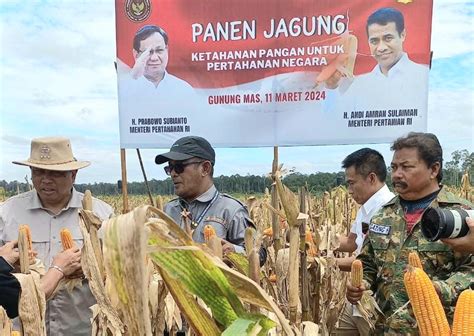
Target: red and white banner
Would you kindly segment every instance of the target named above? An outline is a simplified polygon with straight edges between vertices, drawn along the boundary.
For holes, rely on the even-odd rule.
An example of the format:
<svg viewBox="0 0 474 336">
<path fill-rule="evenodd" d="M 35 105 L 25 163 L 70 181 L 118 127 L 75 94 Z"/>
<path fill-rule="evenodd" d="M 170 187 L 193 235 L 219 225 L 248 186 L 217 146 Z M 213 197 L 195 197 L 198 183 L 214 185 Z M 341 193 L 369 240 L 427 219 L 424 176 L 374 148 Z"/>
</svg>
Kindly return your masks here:
<svg viewBox="0 0 474 336">
<path fill-rule="evenodd" d="M 116 0 L 117 60 L 121 148 L 147 148 L 168 147 L 178 138 L 188 135 L 204 135 L 215 147 L 238 147 L 365 143 L 388 142 L 408 131 L 426 131 L 432 8 L 432 0 L 381 0 L 377 1 L 309 0 L 280 1 L 276 0 L 212 0 L 200 1 L 178 0 Z"/>
</svg>

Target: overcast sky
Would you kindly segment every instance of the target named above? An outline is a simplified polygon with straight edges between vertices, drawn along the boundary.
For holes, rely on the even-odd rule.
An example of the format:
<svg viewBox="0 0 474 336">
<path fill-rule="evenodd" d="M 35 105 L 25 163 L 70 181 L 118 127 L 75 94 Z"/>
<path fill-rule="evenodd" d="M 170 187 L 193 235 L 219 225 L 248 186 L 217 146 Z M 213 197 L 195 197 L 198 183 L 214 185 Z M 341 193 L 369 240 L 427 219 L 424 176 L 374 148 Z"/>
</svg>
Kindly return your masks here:
<svg viewBox="0 0 474 336">
<path fill-rule="evenodd" d="M 1 34 L 0 71 L 0 164 L 0 180 L 23 180 L 30 171 L 25 167 L 10 164 L 12 160 L 22 160 L 28 157 L 31 137 L 65 135 L 71 138 L 74 153 L 78 159 L 90 160 L 93 165 L 79 172 L 77 182 L 115 182 L 121 177 L 120 160 L 116 76 L 113 63 L 115 59 L 115 36 L 114 1 L 84 1 L 74 0 L 52 1 L 20 1 L 0 0 L 0 30 Z M 452 151 L 465 148 L 474 152 L 474 1 L 436 0 L 434 6 L 432 39 L 433 61 L 430 77 L 428 131 L 437 134 L 444 148 L 445 159 L 449 159 Z M 362 146 L 345 146 L 291 147 L 279 149 L 280 162 L 303 173 L 340 171 L 340 161 L 348 154 Z M 266 175 L 271 169 L 274 148 L 217 149 L 216 175 L 249 174 Z M 162 168 L 154 165 L 154 156 L 166 149 L 141 150 L 148 178 L 162 179 L 166 177 Z M 129 181 L 143 181 L 135 150 L 127 150 L 127 167 Z M 388 144 L 369 145 L 382 152 L 388 163 L 392 159 Z"/>
</svg>

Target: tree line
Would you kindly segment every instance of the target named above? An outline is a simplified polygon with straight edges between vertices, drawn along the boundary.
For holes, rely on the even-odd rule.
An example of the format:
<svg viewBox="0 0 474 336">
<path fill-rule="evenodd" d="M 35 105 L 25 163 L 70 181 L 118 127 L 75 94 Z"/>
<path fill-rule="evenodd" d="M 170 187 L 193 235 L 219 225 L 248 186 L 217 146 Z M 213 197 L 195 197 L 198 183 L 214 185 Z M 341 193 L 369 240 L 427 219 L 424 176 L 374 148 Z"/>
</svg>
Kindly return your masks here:
<svg viewBox="0 0 474 336">
<path fill-rule="evenodd" d="M 345 179 L 343 171 L 329 173 L 327 172 L 319 172 L 312 174 L 304 174 L 297 172 L 292 172 L 286 175 L 283 179 L 284 184 L 288 186 L 292 191 L 297 191 L 299 187 L 306 186 L 311 193 L 318 195 L 338 185 L 344 184 Z M 243 176 L 237 174 L 229 176 L 223 176 L 214 177 L 214 182 L 216 186 L 221 192 L 233 194 L 257 194 L 264 193 L 266 188 L 270 189 L 272 182 L 271 178 L 268 176 L 249 175 Z M 466 171 L 469 172 L 471 185 L 474 185 L 474 153 L 464 149 L 455 151 L 451 154 L 452 159 L 444 163 L 443 168 L 443 184 L 454 186 L 459 186 L 461 181 L 462 176 Z M 95 195 L 114 195 L 122 193 L 122 189 L 121 180 L 116 183 L 107 183 L 75 184 L 77 190 L 82 192 L 88 189 Z M 151 193 L 155 195 L 169 195 L 174 194 L 174 189 L 171 177 L 164 180 L 159 180 L 153 179 L 148 182 Z M 25 182 L 17 182 L 19 181 L 8 182 L 3 179 L 0 183 L 0 191 L 6 194 L 3 196 L 11 196 L 21 192 L 27 191 L 31 186 Z M 129 194 L 147 194 L 147 189 L 144 182 L 128 182 L 127 187 Z M 390 168 L 388 168 L 387 183 L 391 188 L 390 175 Z"/>
</svg>

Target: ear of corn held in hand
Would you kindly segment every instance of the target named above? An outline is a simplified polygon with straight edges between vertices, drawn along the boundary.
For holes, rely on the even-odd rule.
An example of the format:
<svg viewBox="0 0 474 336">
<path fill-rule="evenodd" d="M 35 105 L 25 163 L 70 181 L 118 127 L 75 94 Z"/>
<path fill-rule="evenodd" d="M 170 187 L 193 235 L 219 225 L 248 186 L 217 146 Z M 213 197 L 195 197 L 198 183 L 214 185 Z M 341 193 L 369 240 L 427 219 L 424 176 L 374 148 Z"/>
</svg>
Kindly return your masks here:
<svg viewBox="0 0 474 336">
<path fill-rule="evenodd" d="M 74 242 L 72 238 L 71 232 L 66 228 L 62 228 L 60 232 L 60 236 L 63 249 L 64 250 L 70 249 L 71 248 L 75 246 Z"/>
<path fill-rule="evenodd" d="M 19 228 L 19 230 L 24 232 L 25 236 L 26 236 L 27 246 L 29 250 L 32 250 L 32 238 L 31 231 L 28 225 L 20 225 Z"/>
<path fill-rule="evenodd" d="M 20 268 L 20 272 L 24 274 L 30 274 L 30 252 L 32 249 L 31 233 L 30 229 L 28 225 L 19 225 L 18 240 L 19 258 Z"/>
<path fill-rule="evenodd" d="M 359 287 L 362 285 L 363 275 L 363 268 L 362 264 L 360 260 L 357 259 L 352 262 L 351 269 L 351 285 L 355 287 Z"/>
<path fill-rule="evenodd" d="M 404 283 L 420 331 L 421 336 L 435 335 L 440 336 L 450 336 L 450 328 L 440 300 L 434 286 L 426 273 L 420 268 L 409 265 L 407 271 L 404 276 Z"/>
<path fill-rule="evenodd" d="M 208 243 L 211 238 L 212 237 L 216 236 L 216 232 L 213 226 L 211 225 L 205 225 L 204 230 L 203 229 L 204 233 L 205 242 Z"/>
</svg>

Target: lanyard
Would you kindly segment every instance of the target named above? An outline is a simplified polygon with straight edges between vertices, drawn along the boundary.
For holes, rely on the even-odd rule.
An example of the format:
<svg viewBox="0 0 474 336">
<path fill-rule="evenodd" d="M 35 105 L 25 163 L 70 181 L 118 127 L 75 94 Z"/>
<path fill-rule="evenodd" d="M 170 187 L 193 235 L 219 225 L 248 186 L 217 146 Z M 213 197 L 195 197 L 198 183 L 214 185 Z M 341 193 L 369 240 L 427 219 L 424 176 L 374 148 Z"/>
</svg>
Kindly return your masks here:
<svg viewBox="0 0 474 336">
<path fill-rule="evenodd" d="M 195 223 L 196 227 L 199 225 L 208 211 L 217 199 L 218 195 L 218 192 L 217 189 L 213 197 L 209 203 L 206 207 L 201 213 L 198 217 Z"/>
<path fill-rule="evenodd" d="M 191 225 L 192 229 L 195 229 L 201 222 L 208 211 L 215 202 L 217 199 L 219 194 L 218 190 L 216 190 L 214 196 L 197 218 L 196 221 L 191 220 Z"/>
</svg>

